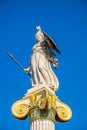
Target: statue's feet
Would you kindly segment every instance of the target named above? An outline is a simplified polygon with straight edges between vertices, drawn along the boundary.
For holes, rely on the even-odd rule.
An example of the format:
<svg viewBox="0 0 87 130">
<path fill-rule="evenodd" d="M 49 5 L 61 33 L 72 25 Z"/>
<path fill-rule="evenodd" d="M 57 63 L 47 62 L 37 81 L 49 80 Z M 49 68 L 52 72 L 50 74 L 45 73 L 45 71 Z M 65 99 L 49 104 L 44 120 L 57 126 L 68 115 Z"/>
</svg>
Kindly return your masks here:
<svg viewBox="0 0 87 130">
<path fill-rule="evenodd" d="M 36 87 L 43 86 L 47 86 L 52 90 L 55 92 L 59 89 L 52 84 L 44 84 L 41 82 L 37 83 L 39 84 L 32 84 L 32 87 Z"/>
</svg>

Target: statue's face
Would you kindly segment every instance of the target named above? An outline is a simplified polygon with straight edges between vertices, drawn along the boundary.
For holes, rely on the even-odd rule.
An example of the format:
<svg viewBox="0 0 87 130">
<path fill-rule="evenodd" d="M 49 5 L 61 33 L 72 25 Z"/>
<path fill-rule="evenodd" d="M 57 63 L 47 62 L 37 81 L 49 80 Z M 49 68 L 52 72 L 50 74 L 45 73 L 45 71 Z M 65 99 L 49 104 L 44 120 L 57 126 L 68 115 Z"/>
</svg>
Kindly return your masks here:
<svg viewBox="0 0 87 130">
<path fill-rule="evenodd" d="M 36 36 L 36 40 L 37 42 L 41 41 L 44 37 L 44 36 L 42 33 L 38 33 Z"/>
</svg>

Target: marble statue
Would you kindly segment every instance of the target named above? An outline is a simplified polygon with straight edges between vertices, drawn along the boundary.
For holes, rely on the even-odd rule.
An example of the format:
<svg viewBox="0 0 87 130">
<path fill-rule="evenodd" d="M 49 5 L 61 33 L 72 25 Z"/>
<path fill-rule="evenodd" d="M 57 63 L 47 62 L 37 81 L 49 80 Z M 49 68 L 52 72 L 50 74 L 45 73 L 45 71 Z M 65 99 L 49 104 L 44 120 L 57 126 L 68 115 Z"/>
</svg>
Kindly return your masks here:
<svg viewBox="0 0 87 130">
<path fill-rule="evenodd" d="M 36 27 L 37 31 L 36 36 L 35 34 L 36 43 L 33 47 L 33 53 L 30 60 L 30 67 L 29 67 L 23 70 L 27 73 L 30 73 L 31 77 L 32 85 L 32 87 L 43 85 L 50 87 L 52 90 L 56 91 L 58 90 L 59 82 L 51 67 L 51 64 L 53 64 L 53 65 L 57 70 L 58 66 L 58 61 L 56 56 L 52 50 L 53 49 L 55 49 L 59 54 L 60 52 L 59 50 L 53 42 L 48 36 L 46 33 L 42 32 L 40 26 L 38 26 Z"/>
<path fill-rule="evenodd" d="M 13 115 L 16 119 L 23 120 L 27 118 L 28 117 L 30 117 L 30 130 L 46 130 L 50 129 L 51 130 L 55 130 L 55 121 L 62 122 L 66 122 L 70 120 L 72 116 L 72 112 L 69 106 L 63 102 L 57 97 L 55 93 L 58 89 L 59 85 L 59 82 L 51 67 L 51 63 L 57 70 L 58 66 L 58 61 L 56 56 L 53 50 L 57 51 L 60 55 L 60 52 L 58 48 L 51 38 L 45 33 L 41 31 L 41 30 L 40 26 L 38 26 L 36 27 L 37 31 L 36 36 L 35 34 L 36 43 L 33 47 L 33 53 L 30 60 L 30 67 L 29 67 L 25 69 L 24 68 L 9 52 L 8 54 L 12 60 L 14 60 L 17 65 L 24 71 L 28 74 L 30 74 L 32 82 L 32 88 L 28 89 L 27 93 L 26 93 L 22 99 L 15 102 L 12 106 L 11 110 Z"/>
</svg>

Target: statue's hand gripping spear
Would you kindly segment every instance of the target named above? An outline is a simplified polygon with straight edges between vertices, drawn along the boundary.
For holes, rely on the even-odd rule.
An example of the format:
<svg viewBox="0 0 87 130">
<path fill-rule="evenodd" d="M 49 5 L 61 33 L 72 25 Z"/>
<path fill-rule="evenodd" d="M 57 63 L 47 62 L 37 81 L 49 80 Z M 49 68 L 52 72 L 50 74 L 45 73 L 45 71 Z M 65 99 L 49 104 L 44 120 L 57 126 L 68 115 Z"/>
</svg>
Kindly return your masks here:
<svg viewBox="0 0 87 130">
<path fill-rule="evenodd" d="M 21 68 L 24 72 L 30 76 L 30 72 L 29 74 L 30 71 L 30 68 L 29 67 L 25 69 L 14 57 L 13 55 L 8 52 L 7 51 L 8 56 Z"/>
</svg>

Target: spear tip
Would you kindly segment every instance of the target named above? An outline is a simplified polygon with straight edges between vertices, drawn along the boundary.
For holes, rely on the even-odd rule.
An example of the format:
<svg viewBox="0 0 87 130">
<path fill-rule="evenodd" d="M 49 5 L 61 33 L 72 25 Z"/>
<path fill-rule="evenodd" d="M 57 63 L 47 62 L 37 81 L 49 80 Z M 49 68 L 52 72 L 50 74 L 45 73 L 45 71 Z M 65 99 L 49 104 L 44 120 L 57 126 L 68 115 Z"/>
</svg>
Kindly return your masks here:
<svg viewBox="0 0 87 130">
<path fill-rule="evenodd" d="M 8 52 L 7 51 L 7 55 L 12 59 L 14 59 L 13 55 Z"/>
</svg>

